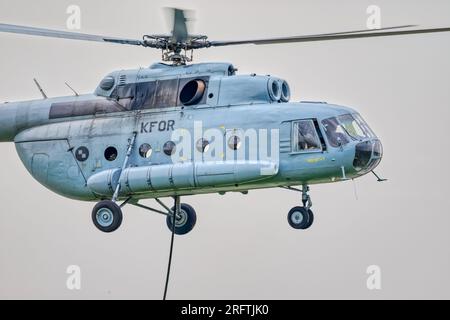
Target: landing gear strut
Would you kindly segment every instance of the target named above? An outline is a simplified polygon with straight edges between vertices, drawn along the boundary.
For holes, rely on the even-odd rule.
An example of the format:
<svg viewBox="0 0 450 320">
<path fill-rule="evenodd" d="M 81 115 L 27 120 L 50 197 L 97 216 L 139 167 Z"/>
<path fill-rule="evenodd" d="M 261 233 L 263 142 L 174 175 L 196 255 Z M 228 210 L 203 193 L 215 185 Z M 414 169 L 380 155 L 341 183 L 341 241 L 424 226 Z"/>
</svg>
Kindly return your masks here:
<svg viewBox="0 0 450 320">
<path fill-rule="evenodd" d="M 129 197 L 120 207 L 116 202 L 109 200 L 105 200 L 98 203 L 94 208 L 92 214 L 92 218 L 95 226 L 101 231 L 107 233 L 111 233 L 119 229 L 121 225 L 123 217 L 122 212 L 123 207 L 128 204 L 156 213 L 166 216 L 166 223 L 170 231 L 173 232 L 173 218 L 175 213 L 175 229 L 174 231 L 176 235 L 185 235 L 191 232 L 196 225 L 197 217 L 195 209 L 191 206 L 187 204 L 181 204 L 178 211 L 175 206 L 170 209 L 159 199 L 155 199 L 162 208 L 162 210 L 155 209 L 141 204 L 137 201 Z"/>
<path fill-rule="evenodd" d="M 308 185 L 304 185 L 302 190 L 297 189 L 289 187 L 288 190 L 298 191 L 302 193 L 302 199 L 303 207 L 297 206 L 290 210 L 288 214 L 288 224 L 295 229 L 304 230 L 309 229 L 312 225 L 314 221 L 314 215 L 311 209 L 312 205 L 311 197 L 308 194 L 310 190 Z"/>
</svg>

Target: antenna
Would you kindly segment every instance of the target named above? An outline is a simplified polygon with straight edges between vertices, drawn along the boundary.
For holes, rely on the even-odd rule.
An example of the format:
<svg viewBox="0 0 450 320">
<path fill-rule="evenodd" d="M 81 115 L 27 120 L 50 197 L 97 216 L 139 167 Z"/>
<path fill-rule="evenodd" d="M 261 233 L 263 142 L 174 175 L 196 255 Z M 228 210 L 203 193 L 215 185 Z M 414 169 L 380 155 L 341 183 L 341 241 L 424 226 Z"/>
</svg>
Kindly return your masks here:
<svg viewBox="0 0 450 320">
<path fill-rule="evenodd" d="M 355 199 L 357 202 L 359 199 L 358 194 L 357 187 L 355 179 L 352 179 L 353 183 L 353 184 Z"/>
<path fill-rule="evenodd" d="M 42 95 L 44 99 L 48 99 L 47 95 L 46 94 L 43 90 L 38 81 L 35 78 L 33 79 L 37 87 Z"/>
<path fill-rule="evenodd" d="M 75 91 L 66 81 L 65 84 L 75 95 L 76 96 L 78 97 L 80 95 L 76 92 L 78 91 Z"/>
</svg>

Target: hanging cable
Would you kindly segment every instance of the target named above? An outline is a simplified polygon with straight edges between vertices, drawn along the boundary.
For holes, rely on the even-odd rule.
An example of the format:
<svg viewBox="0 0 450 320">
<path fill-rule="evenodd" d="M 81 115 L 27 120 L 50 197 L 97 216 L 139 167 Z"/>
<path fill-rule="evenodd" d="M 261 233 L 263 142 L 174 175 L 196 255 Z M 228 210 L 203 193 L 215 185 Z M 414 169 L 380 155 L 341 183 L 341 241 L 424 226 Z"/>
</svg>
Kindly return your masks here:
<svg viewBox="0 0 450 320">
<path fill-rule="evenodd" d="M 179 207 L 180 199 L 177 195 L 177 197 L 175 197 L 175 210 L 173 210 L 172 215 L 172 232 L 170 248 L 169 259 L 166 280 L 164 293 L 163 300 L 166 301 L 169 282 L 172 260 L 174 243 L 175 235 L 176 219 L 176 215 L 179 211 Z"/>
</svg>

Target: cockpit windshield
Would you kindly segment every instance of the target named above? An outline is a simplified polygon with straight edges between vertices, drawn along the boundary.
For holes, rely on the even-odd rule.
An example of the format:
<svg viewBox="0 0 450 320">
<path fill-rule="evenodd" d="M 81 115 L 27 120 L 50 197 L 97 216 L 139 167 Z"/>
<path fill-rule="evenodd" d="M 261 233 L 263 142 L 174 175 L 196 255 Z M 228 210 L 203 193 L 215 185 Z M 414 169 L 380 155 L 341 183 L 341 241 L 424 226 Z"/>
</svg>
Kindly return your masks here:
<svg viewBox="0 0 450 320">
<path fill-rule="evenodd" d="M 327 136 L 330 144 L 334 147 L 337 147 L 348 144 L 352 140 L 361 141 L 370 138 L 375 138 L 376 136 L 359 114 L 348 114 L 340 116 L 331 118 L 322 121 Z"/>
<path fill-rule="evenodd" d="M 372 134 L 370 130 L 366 129 L 369 127 L 367 125 L 363 125 L 364 123 L 359 115 L 348 114 L 344 115 L 338 117 L 339 122 L 345 130 L 353 139 L 358 140 L 363 140 L 367 138 L 371 138 Z"/>
</svg>

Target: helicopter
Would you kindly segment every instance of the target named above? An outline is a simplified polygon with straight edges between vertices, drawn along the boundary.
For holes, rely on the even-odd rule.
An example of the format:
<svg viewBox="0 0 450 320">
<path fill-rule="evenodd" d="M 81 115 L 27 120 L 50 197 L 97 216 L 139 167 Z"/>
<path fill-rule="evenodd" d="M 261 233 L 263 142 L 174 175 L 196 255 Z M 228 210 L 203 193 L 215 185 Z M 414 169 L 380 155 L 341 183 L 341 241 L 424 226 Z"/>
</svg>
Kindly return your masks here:
<svg viewBox="0 0 450 320">
<path fill-rule="evenodd" d="M 114 71 L 105 76 L 92 94 L 49 98 L 37 83 L 44 99 L 0 104 L 0 142 L 13 142 L 24 166 L 39 183 L 58 194 L 71 199 L 96 202 L 92 212 L 92 221 L 101 232 L 110 233 L 119 229 L 123 219 L 122 209 L 128 204 L 166 216 L 166 224 L 175 235 L 186 235 L 194 229 L 197 219 L 195 208 L 181 202 L 181 197 L 203 194 L 247 193 L 253 189 L 282 188 L 300 193 L 301 204 L 288 212 L 288 225 L 299 230 L 307 230 L 314 222 L 310 192 L 310 185 L 348 181 L 372 173 L 381 181 L 375 170 L 383 158 L 383 144 L 356 109 L 323 102 L 291 102 L 290 84 L 278 77 L 255 75 L 237 75 L 237 69 L 230 63 L 192 63 L 194 50 L 237 45 L 262 45 L 370 38 L 448 32 L 450 28 L 419 29 L 414 25 L 300 36 L 231 41 L 210 41 L 206 35 L 193 35 L 188 32 L 186 11 L 173 8 L 173 29 L 169 35 L 144 35 L 141 40 L 102 36 L 5 24 L 0 24 L 0 32 L 127 45 L 162 50 L 162 62 L 155 63 L 148 68 Z M 159 209 L 142 204 L 144 199 L 153 199 L 160 205 Z M 162 198 L 174 198 L 173 208 L 163 202 Z"/>
</svg>

